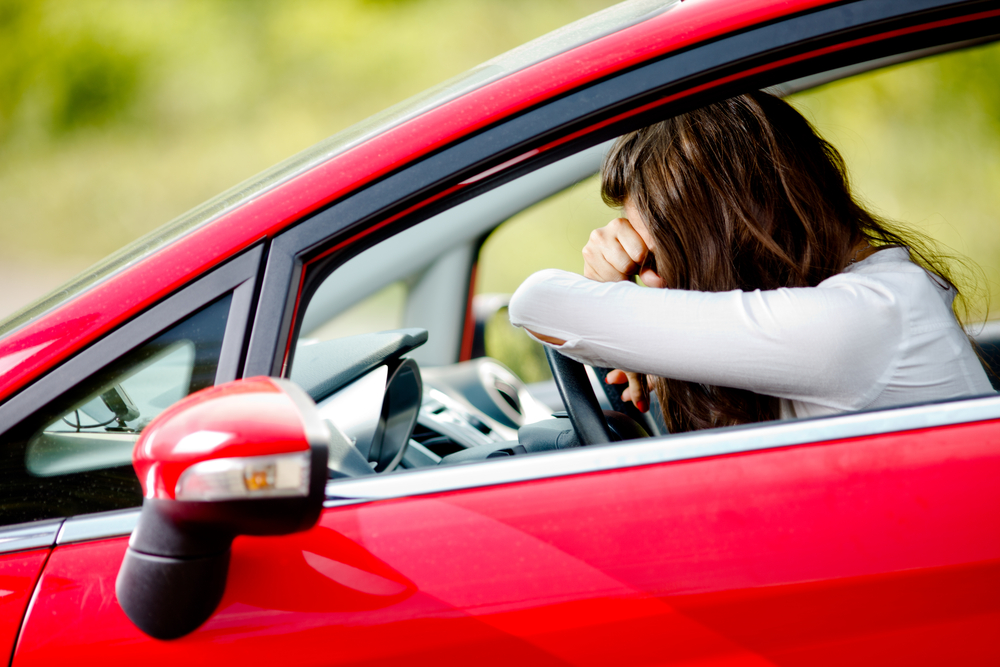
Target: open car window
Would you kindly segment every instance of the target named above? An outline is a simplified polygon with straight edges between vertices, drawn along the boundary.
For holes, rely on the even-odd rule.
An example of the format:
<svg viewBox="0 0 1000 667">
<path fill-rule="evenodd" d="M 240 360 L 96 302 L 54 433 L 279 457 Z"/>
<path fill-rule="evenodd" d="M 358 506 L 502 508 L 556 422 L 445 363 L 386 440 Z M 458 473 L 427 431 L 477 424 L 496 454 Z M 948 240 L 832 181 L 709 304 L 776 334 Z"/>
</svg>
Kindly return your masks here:
<svg viewBox="0 0 1000 667">
<path fill-rule="evenodd" d="M 993 318 L 1000 291 L 1000 237 L 997 233 L 1000 190 L 994 186 L 1000 177 L 1000 126 L 996 122 L 994 94 L 982 80 L 992 63 L 1000 61 L 1000 45 L 992 44 L 932 55 L 814 86 L 830 77 L 819 77 L 778 86 L 773 89 L 803 113 L 845 158 L 855 197 L 891 223 L 927 236 L 950 261 L 962 287 L 967 313 L 964 323 L 972 335 L 981 341 L 985 358 L 992 359 L 997 346 L 996 325 L 982 323 Z M 604 225 L 619 213 L 604 206 L 599 195 L 599 179 L 595 176 L 508 219 L 487 237 L 480 253 L 477 280 L 477 299 L 485 326 L 484 353 L 501 360 L 532 383 L 548 374 L 536 371 L 541 347 L 507 324 L 503 315 L 506 301 L 519 284 L 536 270 L 552 267 L 582 273 L 581 250 L 591 229 Z"/>
<path fill-rule="evenodd" d="M 440 366 L 457 362 L 462 354 L 462 338 L 472 267 L 477 261 L 482 240 L 500 224 L 531 206 L 591 176 L 599 169 L 607 144 L 601 144 L 487 192 L 366 249 L 345 261 L 327 276 L 309 301 L 302 320 L 301 336 L 306 339 L 324 338 L 350 317 L 349 311 L 359 314 L 369 312 L 378 303 L 391 304 L 400 327 L 423 327 L 430 333 L 428 342 L 412 353 L 421 365 Z M 400 310 L 397 300 L 401 294 L 404 302 Z M 296 378 L 294 361 L 290 377 Z"/>
<path fill-rule="evenodd" d="M 335 267 L 312 296 L 302 321 L 300 345 L 391 328 L 421 328 L 429 333 L 426 342 L 405 353 L 417 361 L 424 377 L 423 412 L 414 427 L 414 450 L 429 455 L 404 467 L 428 466 L 467 448 L 516 441 L 518 428 L 561 408 L 541 346 L 508 322 L 505 308 L 511 294 L 525 278 L 544 267 L 582 272 L 581 249 L 591 231 L 621 214 L 602 203 L 596 174 L 609 142 L 588 149 L 503 184 L 369 247 Z M 776 88 L 843 154 L 856 196 L 876 214 L 904 227 L 911 227 L 940 245 L 943 254 L 971 258 L 970 264 L 959 264 L 959 277 L 973 279 L 964 286 L 969 301 L 969 325 L 987 318 L 988 294 L 1000 294 L 1000 240 L 995 233 L 1000 136 L 994 119 L 976 110 L 978 93 L 955 89 L 955 72 L 972 72 L 993 60 L 1000 49 L 996 44 L 937 54 L 833 80 L 794 81 Z M 981 330 L 985 359 L 992 358 L 996 328 L 971 326 L 973 333 Z M 983 273 L 962 273 L 962 265 L 983 267 Z M 290 377 L 295 381 L 303 366 L 291 365 Z M 939 98 L 951 96 L 953 103 L 943 104 Z M 525 390 L 536 403 L 521 399 Z M 491 363 L 501 370 L 481 370 Z"/>
</svg>

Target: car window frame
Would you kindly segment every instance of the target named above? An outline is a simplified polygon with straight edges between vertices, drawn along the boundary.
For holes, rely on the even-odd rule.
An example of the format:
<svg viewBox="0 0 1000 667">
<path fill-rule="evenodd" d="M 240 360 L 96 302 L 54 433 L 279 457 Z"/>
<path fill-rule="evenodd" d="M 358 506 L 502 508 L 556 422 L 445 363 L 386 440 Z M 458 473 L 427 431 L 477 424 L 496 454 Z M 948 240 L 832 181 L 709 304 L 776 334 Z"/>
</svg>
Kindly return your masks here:
<svg viewBox="0 0 1000 667">
<path fill-rule="evenodd" d="M 762 88 L 874 60 L 949 44 L 959 48 L 978 35 L 1000 36 L 1000 17 L 978 18 L 982 13 L 962 10 L 984 8 L 998 14 L 995 1 L 915 0 L 905 5 L 884 0 L 870 0 L 833 6 L 790 17 L 659 58 L 572 92 L 496 124 L 393 173 L 314 214 L 275 237 L 269 250 L 244 373 L 284 376 L 290 366 L 301 317 L 315 288 L 336 266 L 367 247 L 455 205 L 548 164 L 661 118 L 751 89 Z"/>
<path fill-rule="evenodd" d="M 0 405 L 0 437 L 32 417 L 39 410 L 69 393 L 80 383 L 194 312 L 230 292 L 234 294 L 227 319 L 224 338 L 215 380 L 216 384 L 235 379 L 239 376 L 243 343 L 250 318 L 255 287 L 263 252 L 263 245 L 257 245 L 155 305 L 58 366 Z"/>
<path fill-rule="evenodd" d="M 259 244 L 177 292 L 99 340 L 18 393 L 0 406 L 0 438 L 33 419 L 50 405 L 63 399 L 89 378 L 195 312 L 228 294 L 232 295 L 214 381 L 217 384 L 238 378 L 264 250 L 263 244 Z M 65 519 L 48 520 L 0 527 L 0 553 L 53 544 Z M 121 514 L 123 509 L 89 515 Z M 17 539 L 12 537 L 23 532 L 24 536 Z"/>
</svg>

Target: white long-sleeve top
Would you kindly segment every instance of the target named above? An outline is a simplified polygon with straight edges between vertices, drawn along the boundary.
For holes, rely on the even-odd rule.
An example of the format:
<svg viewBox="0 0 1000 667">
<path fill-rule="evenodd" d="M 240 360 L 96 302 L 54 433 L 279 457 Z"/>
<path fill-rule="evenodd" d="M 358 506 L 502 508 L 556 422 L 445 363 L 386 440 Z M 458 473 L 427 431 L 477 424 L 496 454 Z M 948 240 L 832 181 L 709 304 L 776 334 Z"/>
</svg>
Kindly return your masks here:
<svg viewBox="0 0 1000 667">
<path fill-rule="evenodd" d="M 780 398 L 782 418 L 801 417 L 994 393 L 986 374 L 951 309 L 955 293 L 910 260 L 905 248 L 888 248 L 875 253 L 813 287 L 752 291 L 707 292 L 646 288 L 631 282 L 599 283 L 565 271 L 550 269 L 533 274 L 520 286 L 510 301 L 509 314 L 512 324 L 567 342 L 555 349 L 583 363 L 708 384 L 738 388 Z"/>
</svg>

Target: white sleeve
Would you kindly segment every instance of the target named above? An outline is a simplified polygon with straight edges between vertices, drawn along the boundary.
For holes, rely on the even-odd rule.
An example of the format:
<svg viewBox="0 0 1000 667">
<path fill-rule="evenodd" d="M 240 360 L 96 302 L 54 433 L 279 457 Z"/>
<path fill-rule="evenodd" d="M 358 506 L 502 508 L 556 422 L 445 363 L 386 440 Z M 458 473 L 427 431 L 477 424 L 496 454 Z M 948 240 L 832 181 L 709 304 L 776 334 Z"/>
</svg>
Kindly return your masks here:
<svg viewBox="0 0 1000 667">
<path fill-rule="evenodd" d="M 841 273 L 816 287 L 747 292 L 704 292 L 645 288 L 630 282 L 598 283 L 565 271 L 545 270 L 528 277 L 510 301 L 509 313 L 512 324 L 567 342 L 555 348 L 578 361 L 688 381 L 745 389 L 781 398 L 811 402 L 842 410 L 867 406 L 889 382 L 898 359 L 904 327 L 900 304 L 886 285 L 859 275 Z"/>
</svg>

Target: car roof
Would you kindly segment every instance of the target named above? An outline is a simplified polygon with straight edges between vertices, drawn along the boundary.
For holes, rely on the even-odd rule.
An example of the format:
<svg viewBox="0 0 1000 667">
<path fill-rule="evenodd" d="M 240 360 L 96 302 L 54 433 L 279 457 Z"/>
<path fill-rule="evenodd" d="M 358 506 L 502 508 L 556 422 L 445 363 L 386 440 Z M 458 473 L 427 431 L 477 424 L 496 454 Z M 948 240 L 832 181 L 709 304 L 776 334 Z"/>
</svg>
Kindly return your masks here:
<svg viewBox="0 0 1000 667">
<path fill-rule="evenodd" d="M 479 130 L 567 92 L 661 56 L 735 32 L 831 4 L 833 0 L 632 0 L 576 22 L 486 63 L 328 139 L 216 197 L 95 265 L 75 280 L 0 324 L 0 399 L 5 398 L 90 343 L 208 271 L 311 214 L 394 171 Z"/>
</svg>

